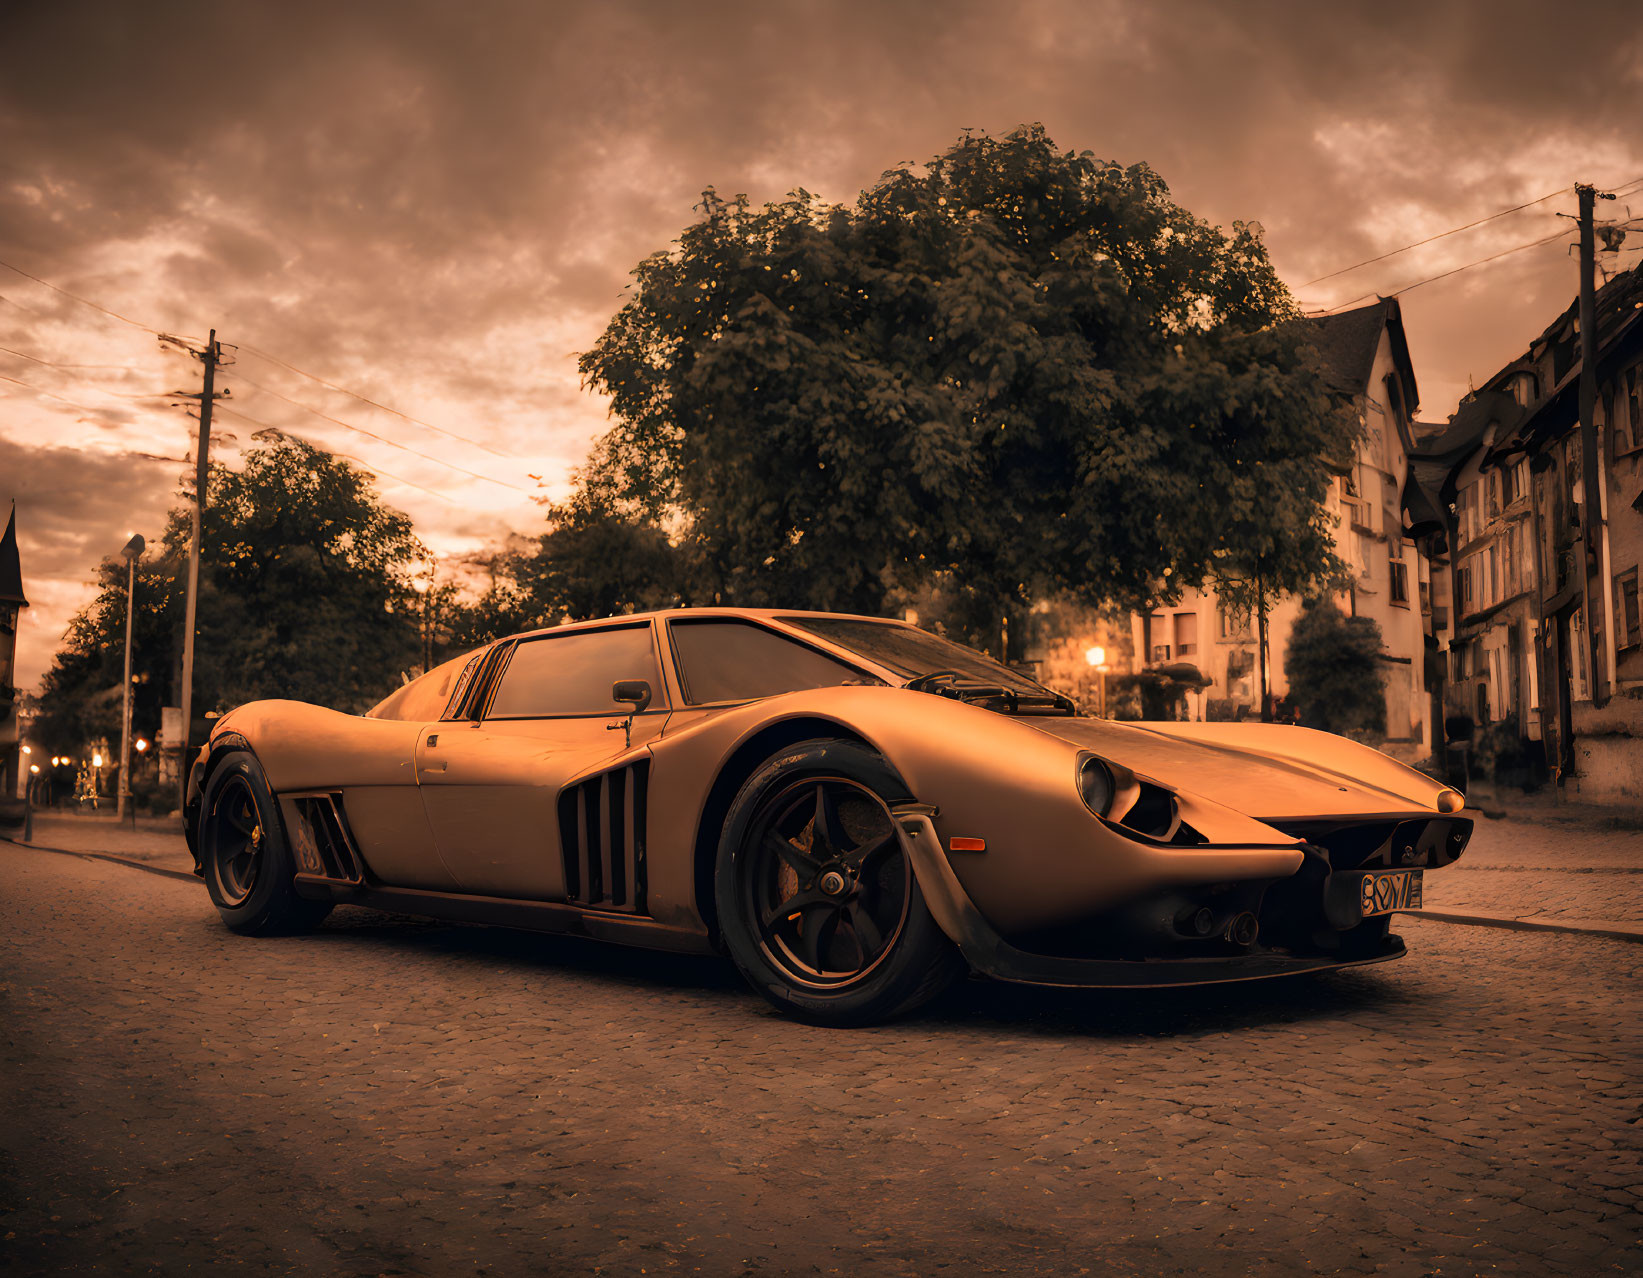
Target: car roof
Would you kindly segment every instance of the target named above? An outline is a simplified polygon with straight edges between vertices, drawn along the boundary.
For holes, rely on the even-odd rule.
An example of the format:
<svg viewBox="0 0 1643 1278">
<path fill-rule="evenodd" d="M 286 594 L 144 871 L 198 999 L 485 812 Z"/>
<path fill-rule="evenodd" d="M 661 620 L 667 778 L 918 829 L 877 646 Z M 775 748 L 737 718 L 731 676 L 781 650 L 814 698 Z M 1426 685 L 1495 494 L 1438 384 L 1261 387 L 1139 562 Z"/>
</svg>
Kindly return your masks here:
<svg viewBox="0 0 1643 1278">
<path fill-rule="evenodd" d="M 819 618 L 833 618 L 879 624 L 906 625 L 901 619 L 797 608 L 752 608 L 713 605 L 654 610 L 629 614 L 618 614 L 521 632 L 504 637 L 508 639 L 529 638 L 551 633 L 555 634 L 577 629 L 648 622 L 654 620 L 721 618 L 780 622 L 784 619 Z"/>
</svg>

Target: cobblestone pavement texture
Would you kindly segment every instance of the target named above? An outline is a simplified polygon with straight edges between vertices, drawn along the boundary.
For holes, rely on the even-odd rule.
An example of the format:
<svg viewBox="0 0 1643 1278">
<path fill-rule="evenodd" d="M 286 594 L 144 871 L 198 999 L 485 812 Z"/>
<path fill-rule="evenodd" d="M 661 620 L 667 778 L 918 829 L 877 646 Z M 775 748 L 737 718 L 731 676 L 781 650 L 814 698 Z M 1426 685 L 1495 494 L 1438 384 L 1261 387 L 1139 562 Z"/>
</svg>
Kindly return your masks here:
<svg viewBox="0 0 1643 1278">
<path fill-rule="evenodd" d="M 1643 830 L 1610 824 L 1588 815 L 1552 812 L 1534 813 L 1534 819 L 1479 820 L 1465 854 L 1454 866 L 1425 875 L 1424 904 L 1431 909 L 1532 919 L 1547 922 L 1563 920 L 1608 920 L 1636 924 L 1643 923 Z"/>
<path fill-rule="evenodd" d="M 1111 1273 L 1590 1274 L 1643 1268 L 1643 1122 L 1638 1075 L 1643 947 L 1594 938 L 1403 922 L 1410 958 L 1350 973 L 1216 989 L 1078 994 L 968 982 L 916 1021 L 846 1033 L 779 1020 L 723 963 L 342 910 L 310 937 L 247 940 L 224 931 L 199 887 L 130 868 L 0 845 L 0 1062 L 0 1270 L 9 1273 L 228 1270 L 318 1273 Z"/>
</svg>

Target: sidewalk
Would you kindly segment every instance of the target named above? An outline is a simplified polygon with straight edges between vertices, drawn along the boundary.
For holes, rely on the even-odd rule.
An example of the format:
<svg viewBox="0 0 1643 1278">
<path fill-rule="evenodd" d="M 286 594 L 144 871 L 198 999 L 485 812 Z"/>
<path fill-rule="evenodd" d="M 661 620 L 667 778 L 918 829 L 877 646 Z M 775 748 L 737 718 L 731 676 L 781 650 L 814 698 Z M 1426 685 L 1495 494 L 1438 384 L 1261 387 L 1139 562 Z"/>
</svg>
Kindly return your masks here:
<svg viewBox="0 0 1643 1278">
<path fill-rule="evenodd" d="M 180 818 L 139 817 L 119 822 L 111 811 L 85 814 L 35 810 L 31 843 L 23 843 L 20 835 L 11 840 L 16 846 L 55 852 L 69 852 L 131 864 L 138 867 L 199 882 L 193 872 L 194 862 L 183 835 Z"/>
<path fill-rule="evenodd" d="M 1643 821 L 1634 822 L 1626 812 L 1593 805 L 1559 804 L 1518 797 L 1504 800 L 1507 815 L 1498 821 L 1478 816 L 1472 841 L 1459 863 L 1424 876 L 1424 908 L 1410 914 L 1443 922 L 1580 933 L 1643 942 Z M 33 847 L 98 857 L 197 882 L 178 818 L 143 818 L 119 824 L 111 814 L 35 813 Z"/>
</svg>

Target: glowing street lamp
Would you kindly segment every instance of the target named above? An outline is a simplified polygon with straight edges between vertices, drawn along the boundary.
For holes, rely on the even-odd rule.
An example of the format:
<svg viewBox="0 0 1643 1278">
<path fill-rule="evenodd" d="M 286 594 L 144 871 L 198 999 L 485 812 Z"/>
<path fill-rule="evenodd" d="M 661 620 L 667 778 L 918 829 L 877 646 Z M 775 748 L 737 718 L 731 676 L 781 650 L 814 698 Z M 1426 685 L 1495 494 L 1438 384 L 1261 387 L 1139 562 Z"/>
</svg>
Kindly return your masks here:
<svg viewBox="0 0 1643 1278">
<path fill-rule="evenodd" d="M 139 737 L 133 744 L 135 749 L 141 754 L 146 751 L 150 743 L 145 739 Z"/>
<path fill-rule="evenodd" d="M 1106 718 L 1106 678 L 1108 670 L 1106 650 L 1101 646 L 1090 646 L 1085 651 L 1085 658 L 1088 666 L 1098 673 L 1099 684 L 1098 717 Z"/>
</svg>

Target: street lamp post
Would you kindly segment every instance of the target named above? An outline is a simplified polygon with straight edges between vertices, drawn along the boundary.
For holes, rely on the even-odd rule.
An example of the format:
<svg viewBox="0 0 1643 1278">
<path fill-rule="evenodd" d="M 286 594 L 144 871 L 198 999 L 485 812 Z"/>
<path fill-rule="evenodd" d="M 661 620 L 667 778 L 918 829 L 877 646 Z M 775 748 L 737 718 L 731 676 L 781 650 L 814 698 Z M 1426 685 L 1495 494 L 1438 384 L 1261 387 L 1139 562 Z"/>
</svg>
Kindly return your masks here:
<svg viewBox="0 0 1643 1278">
<path fill-rule="evenodd" d="M 1105 649 L 1100 646 L 1090 646 L 1085 653 L 1086 662 L 1099 676 L 1098 717 L 1106 718 L 1106 676 L 1109 668 L 1106 663 Z"/>
<path fill-rule="evenodd" d="M 134 596 L 136 564 L 145 547 L 145 540 L 139 533 L 132 536 L 121 553 L 128 561 L 128 586 L 124 670 L 120 776 L 116 812 L 117 820 L 124 820 L 130 797 L 131 716 Z M 132 817 L 134 823 L 135 813 L 133 808 Z"/>
</svg>

